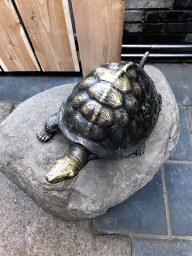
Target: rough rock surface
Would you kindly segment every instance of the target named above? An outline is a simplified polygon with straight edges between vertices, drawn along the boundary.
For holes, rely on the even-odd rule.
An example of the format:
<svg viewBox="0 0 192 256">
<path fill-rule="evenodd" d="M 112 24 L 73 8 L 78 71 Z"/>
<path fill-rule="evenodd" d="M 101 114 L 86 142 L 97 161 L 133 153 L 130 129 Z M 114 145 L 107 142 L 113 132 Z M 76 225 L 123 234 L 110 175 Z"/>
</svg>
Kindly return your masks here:
<svg viewBox="0 0 192 256">
<path fill-rule="evenodd" d="M 36 133 L 40 131 L 44 127 L 44 123 L 49 116 L 57 112 L 63 100 L 65 100 L 73 88 L 74 84 L 65 85 L 46 91 L 35 96 L 20 104 L 17 108 L 0 126 L 0 170 L 10 179 L 18 185 L 31 197 L 40 205 L 49 212 L 62 218 L 71 219 L 91 218 L 104 213 L 111 207 L 125 200 L 151 180 L 164 161 L 166 161 L 173 151 L 179 136 L 179 113 L 175 98 L 164 76 L 157 68 L 150 66 L 146 66 L 145 69 L 155 83 L 157 90 L 161 94 L 163 102 L 159 118 L 155 128 L 146 143 L 145 155 L 137 157 L 135 155 L 125 158 L 109 160 L 105 159 L 95 160 L 90 161 L 80 172 L 75 178 L 53 185 L 47 183 L 44 177 L 54 164 L 59 159 L 65 154 L 68 148 L 68 142 L 62 133 L 58 134 L 47 143 L 41 143 L 36 138 Z"/>
</svg>

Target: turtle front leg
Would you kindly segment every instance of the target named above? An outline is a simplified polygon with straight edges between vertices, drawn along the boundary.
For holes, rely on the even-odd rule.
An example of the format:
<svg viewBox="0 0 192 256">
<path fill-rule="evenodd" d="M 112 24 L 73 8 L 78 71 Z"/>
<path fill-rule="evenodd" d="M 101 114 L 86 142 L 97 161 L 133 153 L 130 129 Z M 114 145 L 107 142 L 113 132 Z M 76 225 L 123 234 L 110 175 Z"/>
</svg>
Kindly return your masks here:
<svg viewBox="0 0 192 256">
<path fill-rule="evenodd" d="M 67 155 L 63 158 L 57 161 L 56 164 L 46 176 L 46 179 L 49 183 L 54 184 L 65 180 L 73 177 L 78 174 L 80 170 L 84 167 L 88 160 L 89 153 L 87 151 L 84 147 L 77 144 L 71 144 L 69 148 L 69 151 Z"/>
<path fill-rule="evenodd" d="M 46 142 L 50 140 L 55 134 L 58 131 L 60 131 L 58 124 L 59 119 L 59 115 L 58 113 L 49 118 L 45 124 L 45 128 L 39 133 L 35 136 L 42 142 Z"/>
</svg>

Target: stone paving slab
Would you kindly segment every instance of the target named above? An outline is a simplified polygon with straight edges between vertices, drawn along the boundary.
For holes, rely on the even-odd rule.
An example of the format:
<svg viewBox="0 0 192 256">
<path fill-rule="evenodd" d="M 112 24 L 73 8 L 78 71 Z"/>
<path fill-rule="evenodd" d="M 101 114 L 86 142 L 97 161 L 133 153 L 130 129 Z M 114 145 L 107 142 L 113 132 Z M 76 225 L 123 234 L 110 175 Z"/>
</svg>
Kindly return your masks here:
<svg viewBox="0 0 192 256">
<path fill-rule="evenodd" d="M 192 106 L 188 106 L 187 109 L 189 123 L 190 131 L 191 134 L 192 132 Z"/>
<path fill-rule="evenodd" d="M 84 77 L 80 76 L 73 77 L 63 76 L 58 74 L 57 76 L 55 75 L 45 76 L 47 75 L 38 76 L 40 75 L 29 75 L 17 76 L 19 75 L 1 76 L 0 79 L 0 101 L 13 102 L 21 102 L 45 90 L 50 89 L 56 86 L 59 86 L 63 84 L 74 83 L 78 83 Z"/>
<path fill-rule="evenodd" d="M 191 140 L 189 124 L 187 115 L 186 108 L 183 106 L 179 106 L 180 118 L 180 136 L 175 149 L 173 153 L 169 159 L 171 160 L 188 161 L 192 161 L 192 140 Z"/>
<path fill-rule="evenodd" d="M 89 220 L 81 221 L 65 221 L 55 217 L 45 211 L 35 203 L 19 188 L 1 173 L 0 174 L 0 238 L 0 255 L 3 256 L 74 256 L 78 255 L 89 256 L 96 256 L 100 255 L 107 256 L 120 256 L 122 255 L 131 256 L 131 242 L 130 238 L 121 236 L 97 235 L 92 232 Z"/>
<path fill-rule="evenodd" d="M 179 140 L 173 155 L 169 158 L 168 162 L 165 166 L 164 178 L 164 192 L 162 189 L 162 193 L 156 193 L 156 190 L 160 183 L 160 181 L 153 180 L 150 182 L 143 188 L 121 204 L 116 206 L 110 210 L 104 215 L 102 215 L 94 219 L 94 224 L 97 231 L 103 233 L 121 233 L 129 235 L 143 234 L 154 235 L 167 235 L 165 234 L 176 236 L 192 236 L 192 200 L 191 196 L 192 186 L 192 144 L 186 111 L 186 107 L 180 105 L 180 123 L 181 131 Z M 162 227 L 166 226 L 166 220 L 163 225 L 160 217 L 155 215 L 156 211 L 164 212 L 166 211 L 168 233 L 162 232 L 161 234 L 161 229 L 158 230 L 158 222 L 162 229 Z M 149 204 L 148 198 L 154 201 L 150 204 Z M 148 186 L 154 189 L 149 191 Z M 160 206 L 156 209 L 158 203 Z M 152 217 L 150 214 L 150 209 L 152 213 Z"/>
<path fill-rule="evenodd" d="M 168 195 L 169 207 L 172 231 L 173 236 L 192 236 L 192 165 L 186 164 L 166 164 L 165 167 L 166 179 Z"/>
<path fill-rule="evenodd" d="M 50 89 L 56 86 L 61 86 L 59 85 L 74 83 L 76 84 L 84 78 L 82 76 L 78 77 L 65 77 L 59 76 L 61 77 L 54 76 L 50 76 L 47 80 L 47 88 L 45 89 Z"/>
<path fill-rule="evenodd" d="M 165 76 L 169 83 L 172 89 L 178 103 L 178 104 L 183 105 L 192 105 L 192 75 L 191 77 L 192 69 L 192 64 L 185 64 L 187 65 L 181 64 L 156 64 L 153 66 L 155 66 L 161 70 Z"/>
<path fill-rule="evenodd" d="M 158 171 L 154 177 L 148 184 L 122 203 L 115 206 L 111 208 L 106 214 L 98 216 L 94 220 L 94 226 L 98 232 L 112 233 L 131 234 L 140 234 L 163 235 L 168 235 L 165 206 L 164 199 L 164 195 L 162 177 L 162 171 Z"/>
<path fill-rule="evenodd" d="M 4 102 L 0 102 L 0 123 L 11 113 L 12 107 L 12 103 Z"/>
<path fill-rule="evenodd" d="M 143 239 L 134 239 L 134 255 L 137 256 L 155 256 L 153 255 L 160 256 L 191 256 L 192 254 L 192 242 L 190 241 L 169 240 L 161 240 Z"/>
<path fill-rule="evenodd" d="M 155 64 L 164 74 L 169 82 L 176 97 L 177 102 L 181 105 L 180 109 L 182 130 L 180 140 L 174 154 L 180 157 L 177 159 L 172 159 L 165 165 L 163 187 L 164 185 L 164 203 L 162 206 L 163 212 L 165 204 L 167 221 L 168 235 L 160 235 L 160 236 L 144 234 L 133 236 L 134 252 L 131 253 L 131 241 L 128 237 L 94 235 L 90 227 L 90 223 L 86 221 L 75 222 L 65 221 L 56 218 L 45 212 L 29 198 L 14 184 L 10 181 L 2 174 L 0 174 L 1 211 L 0 212 L 1 224 L 0 231 L 0 255 L 4 256 L 11 255 L 70 255 L 133 255 L 137 256 L 144 255 L 159 255 L 164 256 L 175 255 L 184 256 L 192 255 L 191 214 L 191 188 L 192 184 L 191 169 L 192 164 L 190 151 L 191 143 L 189 130 L 192 134 L 192 64 Z M 9 79 L 2 76 L 0 79 L 0 101 L 4 101 L 0 105 L 0 119 L 4 118 L 15 106 L 8 102 L 18 102 L 32 96 L 40 91 L 60 85 L 61 77 L 53 79 L 49 77 L 35 77 L 31 78 L 31 82 L 23 81 L 20 86 L 19 77 L 16 84 L 13 77 Z M 136 219 L 140 215 L 143 221 L 149 207 L 145 206 L 145 211 L 142 211 L 142 203 L 139 199 L 132 207 L 139 210 L 134 212 Z M 139 220 L 136 224 L 136 228 L 142 230 L 143 226 L 148 231 L 154 227 L 143 225 Z M 150 187 L 157 185 L 156 192 L 162 185 L 162 180 L 158 179 Z M 158 204 L 158 194 L 162 201 L 162 193 L 157 194 L 156 204 Z M 28 84 L 35 87 L 37 89 L 29 89 Z M 188 150 L 183 154 L 183 147 Z M 35 83 L 40 84 L 39 88 L 35 86 Z M 146 197 L 149 201 L 151 197 Z M 188 140 L 188 146 L 185 144 Z M 130 209 L 129 205 L 126 209 Z M 143 200 L 145 200 L 144 193 Z M 141 192 L 140 199 L 142 198 Z"/>
<path fill-rule="evenodd" d="M 46 77 L 42 76 L 0 76 L 0 101 L 15 102 L 20 102 L 24 101 L 30 97 L 34 96 L 34 95 L 43 91 L 46 84 Z"/>
<path fill-rule="evenodd" d="M 47 89 L 49 89 L 62 84 L 68 83 L 77 82 L 83 78 L 79 76 L 71 77 L 58 75 L 58 76 L 54 75 L 50 76 L 46 75 L 42 76 L 28 76 L 30 75 L 24 76 L 13 76 L 0 76 L 0 101 L 9 101 L 18 102 L 23 101 L 32 96 Z M 192 105 L 192 89 L 191 76 L 192 64 L 154 64 L 158 68 L 163 72 L 169 83 L 176 97 L 178 103 L 182 105 Z"/>
</svg>

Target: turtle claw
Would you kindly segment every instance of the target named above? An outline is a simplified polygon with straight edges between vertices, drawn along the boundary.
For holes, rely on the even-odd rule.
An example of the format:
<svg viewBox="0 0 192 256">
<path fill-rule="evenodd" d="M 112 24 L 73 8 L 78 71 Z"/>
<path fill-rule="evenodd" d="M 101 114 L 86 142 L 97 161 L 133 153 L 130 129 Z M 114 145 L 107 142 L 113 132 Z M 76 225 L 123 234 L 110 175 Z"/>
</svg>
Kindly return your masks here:
<svg viewBox="0 0 192 256">
<path fill-rule="evenodd" d="M 144 154 L 144 150 L 143 152 L 142 149 L 138 149 L 140 150 L 137 150 L 135 154 L 136 156 L 140 156 Z"/>
<path fill-rule="evenodd" d="M 36 134 L 37 139 L 42 142 L 46 142 L 50 140 L 51 139 L 53 135 L 50 133 L 48 133 L 44 130 L 43 129 L 40 133 Z"/>
<path fill-rule="evenodd" d="M 49 172 L 45 177 L 48 182 L 52 184 L 55 184 L 62 181 L 66 180 L 66 179 L 74 177 L 76 174 L 76 172 L 72 171 L 65 172 L 52 170 L 52 171 Z"/>
<path fill-rule="evenodd" d="M 145 148 L 145 144 L 144 142 L 141 146 L 135 153 L 136 156 L 140 156 L 144 154 Z"/>
</svg>

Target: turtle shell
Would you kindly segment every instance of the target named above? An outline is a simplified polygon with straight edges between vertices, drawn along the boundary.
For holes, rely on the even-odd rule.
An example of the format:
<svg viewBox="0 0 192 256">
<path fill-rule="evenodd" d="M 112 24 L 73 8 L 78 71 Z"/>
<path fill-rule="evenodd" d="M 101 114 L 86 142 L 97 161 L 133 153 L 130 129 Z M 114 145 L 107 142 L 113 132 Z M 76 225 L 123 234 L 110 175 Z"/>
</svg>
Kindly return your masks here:
<svg viewBox="0 0 192 256">
<path fill-rule="evenodd" d="M 150 135 L 157 121 L 161 105 L 161 97 L 157 92 L 154 83 L 142 68 L 138 64 L 130 62 L 121 62 L 119 63 L 108 63 L 92 71 L 81 81 L 77 84 L 65 103 L 63 103 L 60 110 L 59 127 L 66 137 L 73 142 L 81 144 L 94 154 L 104 158 L 124 157 L 134 153 L 141 148 L 144 142 Z"/>
</svg>

